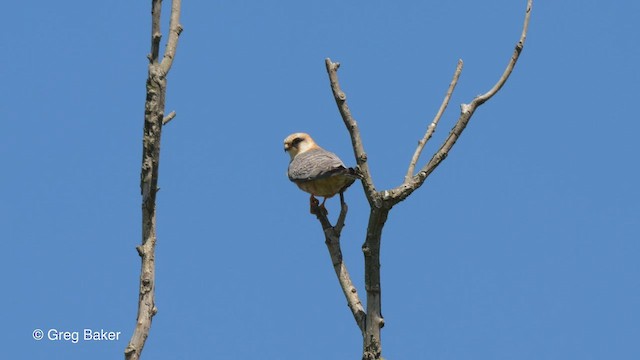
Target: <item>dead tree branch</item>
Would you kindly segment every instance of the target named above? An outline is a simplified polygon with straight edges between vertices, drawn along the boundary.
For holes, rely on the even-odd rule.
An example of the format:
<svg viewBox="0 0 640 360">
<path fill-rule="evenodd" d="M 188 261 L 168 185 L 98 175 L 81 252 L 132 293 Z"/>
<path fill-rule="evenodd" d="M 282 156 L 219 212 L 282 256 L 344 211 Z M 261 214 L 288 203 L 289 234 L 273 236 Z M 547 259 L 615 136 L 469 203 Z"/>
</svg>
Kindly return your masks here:
<svg viewBox="0 0 640 360">
<path fill-rule="evenodd" d="M 384 325 L 381 309 L 380 260 L 380 248 L 382 231 L 390 210 L 396 204 L 405 199 L 423 184 L 425 180 L 444 159 L 462 133 L 477 108 L 498 92 L 511 74 L 525 43 L 533 0 L 528 0 L 522 33 L 506 69 L 496 84 L 487 92 L 473 99 L 470 104 L 462 104 L 459 118 L 445 141 L 418 173 L 414 175 L 415 168 L 425 145 L 433 134 L 448 104 L 459 78 L 464 63 L 460 60 L 441 106 L 415 151 L 403 183 L 392 190 L 377 191 L 374 185 L 373 178 L 368 166 L 367 157 L 357 124 L 346 102 L 346 96 L 340 87 L 337 72 L 339 65 L 327 58 L 325 62 L 332 90 L 337 106 L 350 137 L 359 172 L 362 177 L 363 188 L 370 205 L 370 214 L 365 241 L 362 247 L 365 263 L 365 288 L 367 293 L 366 314 L 364 318 L 363 345 L 363 360 L 380 359 L 382 351 L 380 330 Z M 328 247 L 331 241 L 338 243 L 340 234 L 346 212 L 346 205 L 344 205 L 337 225 L 338 231 L 330 225 L 325 215 L 319 211 L 315 212 L 324 229 Z M 334 255 L 330 249 L 334 266 L 337 262 L 333 258 L 339 258 L 342 265 L 342 255 Z M 341 283 L 346 296 L 348 288 Z M 363 328 L 356 317 L 359 327 Z"/>
<path fill-rule="evenodd" d="M 179 19 L 181 0 L 173 0 L 170 27 L 170 35 L 163 61 L 159 62 L 159 46 L 161 37 L 160 23 L 162 0 L 152 0 L 152 10 L 151 51 L 149 55 L 148 78 L 146 84 L 146 93 L 143 139 L 143 155 L 141 173 L 142 215 L 142 243 L 136 248 L 141 258 L 140 286 L 137 317 L 135 329 L 124 352 L 126 360 L 134 360 L 139 359 L 150 330 L 152 319 L 157 312 L 154 295 L 155 289 L 155 256 L 156 234 L 156 195 L 158 191 L 158 174 L 162 125 L 172 119 L 171 113 L 165 120 L 164 114 L 166 89 L 166 77 L 171 67 L 176 50 L 178 37 L 182 29 L 179 23 Z"/>
<path fill-rule="evenodd" d="M 414 173 L 416 164 L 426 144 L 433 134 L 443 114 L 447 107 L 454 90 L 456 86 L 463 67 L 463 61 L 459 59 L 455 72 L 444 99 L 439 109 L 432 122 L 428 127 L 424 137 L 420 140 L 413 156 L 410 162 L 407 173 L 405 177 L 405 182 L 408 182 Z"/>
<path fill-rule="evenodd" d="M 341 89 L 338 80 L 337 71 L 340 65 L 339 63 L 333 63 L 328 57 L 325 61 L 326 68 L 329 75 L 330 82 L 332 91 L 342 117 L 351 137 L 355 157 L 359 173 L 361 174 L 366 196 L 370 204 L 373 202 L 376 191 L 369 169 L 367 159 L 367 155 L 364 149 L 356 121 L 352 116 L 346 101 L 346 95 Z"/>
<path fill-rule="evenodd" d="M 325 237 L 325 243 L 328 249 L 335 272 L 346 299 L 349 307 L 360 330 L 364 335 L 365 319 L 366 315 L 362 304 L 359 298 L 356 288 L 351 280 L 349 273 L 343 259 L 340 242 L 341 231 L 343 229 L 348 209 L 347 205 L 344 201 L 343 193 L 340 194 L 341 206 L 341 211 L 335 226 L 332 226 L 325 213 L 317 204 L 312 208 L 313 212 L 321 223 Z"/>
<path fill-rule="evenodd" d="M 512 55 L 503 74 L 492 88 L 484 94 L 477 96 L 468 104 L 462 104 L 460 116 L 444 142 L 438 150 L 434 154 L 430 160 L 416 175 L 405 178 L 405 181 L 399 186 L 389 191 L 384 199 L 388 199 L 395 204 L 402 201 L 423 184 L 426 179 L 447 156 L 449 152 L 463 132 L 477 108 L 483 104 L 496 94 L 503 86 L 511 74 L 524 47 L 528 29 L 533 0 L 528 0 L 523 27 L 520 38 L 516 45 Z"/>
<path fill-rule="evenodd" d="M 172 66 L 176 51 L 178 39 L 183 29 L 179 22 L 181 7 L 181 0 L 172 0 L 171 10 L 169 36 L 166 47 L 163 59 L 160 65 L 165 74 L 167 74 Z"/>
</svg>

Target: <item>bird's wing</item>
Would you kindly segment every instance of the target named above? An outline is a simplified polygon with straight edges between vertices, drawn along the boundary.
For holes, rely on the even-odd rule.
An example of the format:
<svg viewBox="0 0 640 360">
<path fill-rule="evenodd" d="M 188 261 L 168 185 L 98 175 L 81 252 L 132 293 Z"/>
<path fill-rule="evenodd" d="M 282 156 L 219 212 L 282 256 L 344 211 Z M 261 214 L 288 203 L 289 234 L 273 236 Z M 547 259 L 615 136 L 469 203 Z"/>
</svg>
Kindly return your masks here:
<svg viewBox="0 0 640 360">
<path fill-rule="evenodd" d="M 321 179 L 340 173 L 348 174 L 352 171 L 348 170 L 338 156 L 333 153 L 320 148 L 316 148 L 296 155 L 289 165 L 288 172 L 289 179 L 292 181 L 305 181 Z"/>
</svg>

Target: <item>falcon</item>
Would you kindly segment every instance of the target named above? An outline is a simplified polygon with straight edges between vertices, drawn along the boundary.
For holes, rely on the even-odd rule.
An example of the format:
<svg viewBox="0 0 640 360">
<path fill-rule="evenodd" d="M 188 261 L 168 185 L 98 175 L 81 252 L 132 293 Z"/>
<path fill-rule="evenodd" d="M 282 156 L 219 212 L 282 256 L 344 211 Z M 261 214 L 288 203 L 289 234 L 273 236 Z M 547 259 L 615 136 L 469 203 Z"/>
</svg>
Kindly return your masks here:
<svg viewBox="0 0 640 360">
<path fill-rule="evenodd" d="M 307 133 L 295 133 L 288 136 L 284 141 L 284 150 L 289 153 L 291 160 L 288 167 L 288 178 L 302 190 L 310 194 L 311 212 L 320 203 L 314 196 L 325 197 L 320 206 L 323 212 L 327 213 L 324 203 L 328 199 L 340 193 L 342 201 L 342 194 L 358 177 L 356 170 L 352 168 L 347 168 L 338 156 L 318 146 L 312 138 Z"/>
</svg>

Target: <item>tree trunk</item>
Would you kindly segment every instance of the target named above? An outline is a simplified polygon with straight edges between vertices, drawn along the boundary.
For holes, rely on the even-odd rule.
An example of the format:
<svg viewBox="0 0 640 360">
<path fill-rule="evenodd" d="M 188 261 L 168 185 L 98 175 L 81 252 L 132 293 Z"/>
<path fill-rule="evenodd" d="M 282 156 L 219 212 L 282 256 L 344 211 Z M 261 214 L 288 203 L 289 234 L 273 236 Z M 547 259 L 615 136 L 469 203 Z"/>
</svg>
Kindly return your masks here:
<svg viewBox="0 0 640 360">
<path fill-rule="evenodd" d="M 365 331 L 363 339 L 363 360 L 369 360 L 380 359 L 382 351 L 380 330 L 384 325 L 384 320 L 381 311 L 381 293 L 380 270 L 380 250 L 382 230 L 387 219 L 388 213 L 390 209 L 383 207 L 372 207 L 371 209 L 367 233 L 365 242 L 362 248 L 364 254 L 365 266 L 365 287 L 367 294 L 367 311 Z"/>
</svg>

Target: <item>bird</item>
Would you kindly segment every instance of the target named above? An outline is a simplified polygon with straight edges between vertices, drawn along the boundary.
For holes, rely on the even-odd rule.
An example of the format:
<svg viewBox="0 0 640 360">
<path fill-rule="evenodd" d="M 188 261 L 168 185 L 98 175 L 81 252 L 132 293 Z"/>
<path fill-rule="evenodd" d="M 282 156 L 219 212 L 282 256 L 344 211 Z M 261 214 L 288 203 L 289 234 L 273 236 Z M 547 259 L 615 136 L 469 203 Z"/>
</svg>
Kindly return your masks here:
<svg viewBox="0 0 640 360">
<path fill-rule="evenodd" d="M 327 211 L 324 205 L 327 199 L 339 194 L 343 202 L 342 193 L 359 178 L 357 171 L 353 168 L 348 168 L 337 155 L 322 148 L 306 133 L 299 132 L 287 136 L 284 141 L 284 149 L 290 156 L 290 162 L 288 168 L 288 179 L 293 182 L 302 190 L 310 194 L 310 212 L 314 214 L 314 209 L 320 203 L 314 196 L 325 197 L 319 209 L 326 215 Z"/>
</svg>

